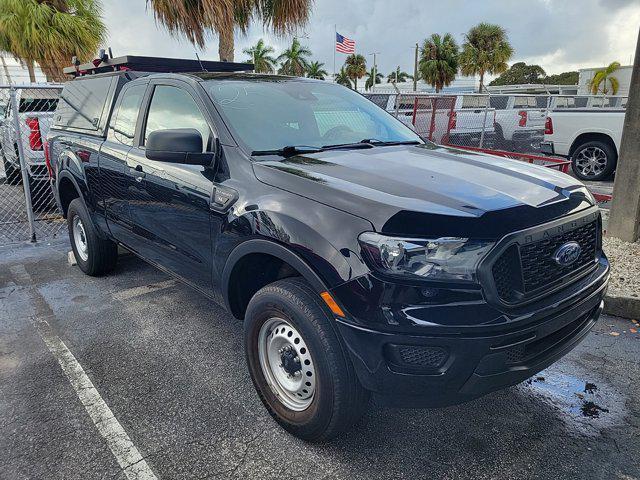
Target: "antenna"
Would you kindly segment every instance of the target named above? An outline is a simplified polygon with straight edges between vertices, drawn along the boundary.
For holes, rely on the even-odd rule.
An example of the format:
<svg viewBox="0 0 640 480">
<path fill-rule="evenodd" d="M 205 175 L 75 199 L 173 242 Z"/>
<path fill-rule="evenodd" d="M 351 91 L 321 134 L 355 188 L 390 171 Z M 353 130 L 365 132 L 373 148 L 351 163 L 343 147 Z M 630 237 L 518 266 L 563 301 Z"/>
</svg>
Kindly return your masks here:
<svg viewBox="0 0 640 480">
<path fill-rule="evenodd" d="M 200 65 L 201 70 L 207 72 L 207 71 L 202 64 L 202 63 L 198 54 L 197 51 L 194 50 L 195 55 Z"/>
</svg>

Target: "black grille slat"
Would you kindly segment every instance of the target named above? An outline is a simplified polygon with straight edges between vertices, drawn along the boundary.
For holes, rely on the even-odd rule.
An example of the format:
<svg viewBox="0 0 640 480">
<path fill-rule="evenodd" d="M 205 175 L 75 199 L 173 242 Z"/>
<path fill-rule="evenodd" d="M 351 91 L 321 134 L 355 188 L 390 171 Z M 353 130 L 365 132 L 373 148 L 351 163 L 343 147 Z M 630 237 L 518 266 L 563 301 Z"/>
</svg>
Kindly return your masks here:
<svg viewBox="0 0 640 480">
<path fill-rule="evenodd" d="M 517 296 L 516 293 L 523 290 L 522 278 L 519 266 L 520 262 L 518 248 L 515 244 L 507 248 L 494 264 L 492 269 L 496 288 L 500 297 L 506 301 L 515 301 Z"/>
<path fill-rule="evenodd" d="M 558 235 L 525 245 L 514 244 L 507 248 L 495 262 L 492 268 L 493 278 L 498 295 L 504 302 L 513 303 L 527 298 L 551 288 L 562 279 L 573 275 L 593 264 L 596 256 L 598 236 L 598 221 L 594 221 Z M 578 260 L 569 266 L 563 267 L 557 264 L 552 257 L 561 245 L 572 241 L 578 242 L 582 250 Z"/>
</svg>

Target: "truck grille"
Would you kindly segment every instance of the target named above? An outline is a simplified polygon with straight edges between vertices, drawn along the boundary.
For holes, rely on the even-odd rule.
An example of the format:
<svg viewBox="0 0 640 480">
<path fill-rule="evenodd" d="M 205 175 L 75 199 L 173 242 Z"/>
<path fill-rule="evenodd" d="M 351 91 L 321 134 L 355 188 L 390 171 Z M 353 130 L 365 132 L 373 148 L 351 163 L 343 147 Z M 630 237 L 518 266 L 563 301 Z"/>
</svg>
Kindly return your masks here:
<svg viewBox="0 0 640 480">
<path fill-rule="evenodd" d="M 595 220 L 589 223 L 562 234 L 535 242 L 522 245 L 516 243 L 508 247 L 494 263 L 492 269 L 493 278 L 498 295 L 502 300 L 508 303 L 516 303 L 527 299 L 554 287 L 560 280 L 580 273 L 595 263 L 598 234 L 598 222 Z M 581 253 L 578 259 L 569 266 L 563 267 L 559 265 L 554 261 L 553 257 L 558 248 L 564 244 L 572 241 L 577 242 L 581 248 Z"/>
</svg>

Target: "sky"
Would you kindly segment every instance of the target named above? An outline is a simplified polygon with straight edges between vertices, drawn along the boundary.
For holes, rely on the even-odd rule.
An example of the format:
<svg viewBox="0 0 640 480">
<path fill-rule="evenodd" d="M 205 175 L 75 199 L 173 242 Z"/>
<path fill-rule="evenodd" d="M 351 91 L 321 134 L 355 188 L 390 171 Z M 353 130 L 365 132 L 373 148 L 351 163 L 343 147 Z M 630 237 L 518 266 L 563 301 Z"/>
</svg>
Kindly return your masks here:
<svg viewBox="0 0 640 480">
<path fill-rule="evenodd" d="M 640 25 L 640 0 L 359 0 L 316 0 L 309 25 L 297 33 L 302 42 L 312 50 L 314 59 L 324 62 L 330 74 L 333 70 L 334 27 L 339 33 L 355 40 L 358 53 L 366 54 L 368 63 L 374 62 L 370 53 L 377 52 L 378 71 L 388 73 L 398 65 L 407 72 L 413 71 L 413 48 L 432 33 L 452 33 L 461 44 L 469 28 L 482 21 L 499 24 L 505 28 L 515 51 L 512 63 L 518 61 L 540 64 L 548 74 L 588 67 L 599 67 L 616 60 L 625 65 L 632 61 Z M 145 0 L 102 0 L 108 32 L 108 46 L 112 47 L 114 55 L 130 54 L 194 58 L 194 47 L 184 40 L 173 38 L 154 20 L 152 11 L 146 9 Z M 291 43 L 292 37 L 278 38 L 263 29 L 260 23 L 251 26 L 247 35 L 236 34 L 236 61 L 247 60 L 242 50 L 262 38 L 279 52 Z M 218 60 L 217 37 L 210 36 L 206 50 L 198 52 L 201 59 Z M 346 55 L 336 54 L 338 69 Z"/>
<path fill-rule="evenodd" d="M 412 74 L 415 45 L 433 33 L 452 33 L 460 45 L 464 40 L 464 34 L 469 28 L 482 21 L 499 24 L 506 29 L 515 53 L 510 63 L 521 61 L 539 64 L 550 74 L 590 67 L 601 67 L 615 60 L 626 66 L 632 62 L 640 24 L 640 0 L 360 0 L 315 0 L 309 25 L 297 33 L 301 41 L 312 50 L 314 59 L 325 63 L 325 70 L 333 73 L 334 30 L 356 41 L 357 52 L 364 54 L 370 67 L 373 61 L 371 53 L 377 52 L 378 71 L 386 74 L 398 66 Z M 190 58 L 195 58 L 195 48 L 185 40 L 172 37 L 154 20 L 152 11 L 147 9 L 145 0 L 102 0 L 104 20 L 108 29 L 106 46 L 110 46 L 115 56 L 127 54 Z M 246 35 L 236 33 L 236 61 L 248 60 L 242 50 L 263 38 L 279 53 L 291 43 L 292 36 L 278 38 L 263 29 L 262 24 L 253 24 Z M 198 50 L 201 59 L 218 60 L 217 38 L 212 34 L 204 51 Z M 337 69 L 344 62 L 345 54 L 336 54 Z"/>
</svg>

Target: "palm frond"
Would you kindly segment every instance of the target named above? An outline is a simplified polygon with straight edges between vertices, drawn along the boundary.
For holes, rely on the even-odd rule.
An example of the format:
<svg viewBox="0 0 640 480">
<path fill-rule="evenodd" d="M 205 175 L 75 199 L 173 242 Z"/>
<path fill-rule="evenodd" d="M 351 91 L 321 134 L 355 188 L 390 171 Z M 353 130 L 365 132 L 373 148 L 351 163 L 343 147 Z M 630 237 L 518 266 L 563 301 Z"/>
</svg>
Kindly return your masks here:
<svg viewBox="0 0 640 480">
<path fill-rule="evenodd" d="M 0 5 L 0 47 L 28 65 L 36 61 L 50 80 L 66 80 L 61 68 L 68 65 L 73 55 L 87 60 L 94 57 L 106 34 L 106 29 L 101 17 L 101 7 L 97 0 L 51 0 L 47 2 L 36 0 L 1 0 Z"/>
</svg>

